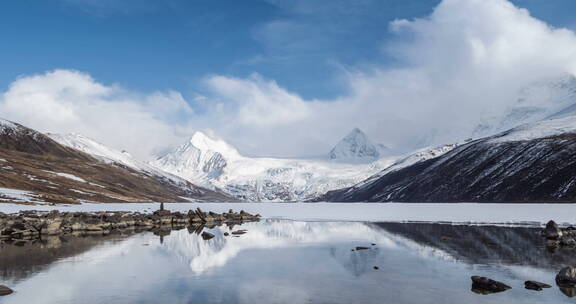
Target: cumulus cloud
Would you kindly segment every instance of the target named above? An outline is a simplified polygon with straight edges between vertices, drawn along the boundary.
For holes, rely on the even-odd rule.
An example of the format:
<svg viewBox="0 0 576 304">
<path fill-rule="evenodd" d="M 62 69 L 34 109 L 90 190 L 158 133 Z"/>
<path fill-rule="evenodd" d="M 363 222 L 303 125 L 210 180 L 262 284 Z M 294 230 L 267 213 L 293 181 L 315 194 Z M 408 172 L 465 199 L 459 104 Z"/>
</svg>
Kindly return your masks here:
<svg viewBox="0 0 576 304">
<path fill-rule="evenodd" d="M 535 82 L 576 73 L 576 34 L 568 29 L 554 28 L 531 16 L 529 12 L 505 0 L 443 0 L 429 16 L 418 19 L 393 21 L 387 30 L 397 35 L 394 42 L 383 44 L 383 56 L 392 56 L 397 64 L 392 68 L 379 65 L 346 68 L 340 77 L 346 95 L 330 100 L 308 100 L 284 88 L 273 80 L 255 74 L 247 78 L 241 78 L 218 75 L 204 78 L 202 94 L 187 102 L 178 92 L 158 92 L 150 94 L 138 94 L 113 85 L 103 85 L 85 74 L 73 71 L 57 71 L 21 78 L 13 83 L 0 99 L 0 115 L 45 131 L 62 132 L 80 132 L 118 148 L 126 149 L 138 155 L 145 156 L 184 139 L 195 129 L 207 130 L 230 142 L 245 154 L 285 156 L 323 154 L 353 127 L 360 127 L 376 140 L 401 151 L 464 139 L 474 134 L 478 126 L 498 120 L 518 103 L 519 91 Z M 550 107 L 550 100 L 543 98 L 530 101 L 532 107 Z M 200 106 L 200 111 L 191 111 L 190 102 Z"/>
<path fill-rule="evenodd" d="M 527 10 L 519 8 L 504 0 L 443 0 L 428 17 L 412 20 L 394 20 L 388 29 L 397 35 L 396 40 L 383 46 L 384 51 L 399 62 L 398 68 L 388 68 L 376 65 L 359 69 L 350 68 L 342 77 L 348 93 L 334 100 L 306 100 L 277 86 L 274 82 L 257 78 L 241 79 L 218 77 L 218 82 L 230 85 L 212 85 L 211 99 L 234 99 L 238 107 L 219 107 L 219 115 L 226 113 L 234 127 L 229 128 L 217 126 L 224 135 L 239 142 L 252 141 L 267 143 L 265 147 L 245 147 L 256 154 L 259 148 L 275 154 L 321 153 L 352 127 L 359 126 L 382 143 L 405 151 L 427 145 L 440 144 L 464 139 L 474 134 L 478 126 L 503 118 L 507 111 L 518 103 L 519 93 L 525 87 L 542 80 L 551 79 L 576 72 L 576 37 L 573 31 L 554 28 L 532 17 Z M 550 107 L 550 99 L 532 100 L 531 106 Z M 285 125 L 282 118 L 289 118 L 290 124 Z"/>
<path fill-rule="evenodd" d="M 181 116 L 188 117 L 194 113 L 189 105 L 178 92 L 157 92 L 147 95 L 131 92 L 114 85 L 108 86 L 99 83 L 88 75 L 80 72 L 68 70 L 55 70 L 44 74 L 22 77 L 12 83 L 6 92 L 0 96 L 0 116 L 18 122 L 35 129 L 46 132 L 66 133 L 70 132 L 81 133 L 118 149 L 124 149 L 141 158 L 146 158 L 159 150 L 178 143 L 185 137 L 179 133 L 180 128 L 185 128 L 186 120 L 180 119 Z"/>
</svg>

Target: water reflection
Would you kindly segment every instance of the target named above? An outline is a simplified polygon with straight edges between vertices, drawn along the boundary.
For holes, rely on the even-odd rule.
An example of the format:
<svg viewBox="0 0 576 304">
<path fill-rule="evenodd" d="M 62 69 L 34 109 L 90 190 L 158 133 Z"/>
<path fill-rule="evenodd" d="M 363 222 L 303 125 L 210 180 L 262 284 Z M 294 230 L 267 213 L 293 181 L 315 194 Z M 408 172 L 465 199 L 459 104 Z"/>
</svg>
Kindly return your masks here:
<svg viewBox="0 0 576 304">
<path fill-rule="evenodd" d="M 561 303 L 571 303 L 565 295 L 575 294 L 572 290 L 551 289 L 538 292 L 524 290 L 523 281 L 529 279 L 552 283 L 557 270 L 576 261 L 575 251 L 561 250 L 552 253 L 545 249 L 538 229 L 515 227 L 459 226 L 432 224 L 410 224 L 388 223 L 370 224 L 342 222 L 299 222 L 280 220 L 269 220 L 257 223 L 246 223 L 240 226 L 190 227 L 175 231 L 160 231 L 121 236 L 70 238 L 26 244 L 0 246 L 0 284 L 7 283 L 16 290 L 15 294 L 0 299 L 4 303 L 278 303 Z M 504 281 L 514 288 L 503 293 L 481 296 L 470 292 L 470 275 L 481 275 Z M 199 235 L 202 230 L 211 232 L 216 237 L 206 241 Z M 238 237 L 224 235 L 245 228 L 247 233 Z M 367 250 L 352 250 L 357 246 L 367 246 Z"/>
</svg>

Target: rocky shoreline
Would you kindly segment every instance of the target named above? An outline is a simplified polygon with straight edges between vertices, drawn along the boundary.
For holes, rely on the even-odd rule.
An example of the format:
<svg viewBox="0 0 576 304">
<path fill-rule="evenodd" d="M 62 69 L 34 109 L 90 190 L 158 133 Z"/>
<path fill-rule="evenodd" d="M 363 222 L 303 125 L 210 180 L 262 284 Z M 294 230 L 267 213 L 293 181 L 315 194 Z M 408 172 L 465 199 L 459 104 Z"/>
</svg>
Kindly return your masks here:
<svg viewBox="0 0 576 304">
<path fill-rule="evenodd" d="M 576 249 L 576 227 L 570 226 L 562 229 L 556 222 L 550 220 L 541 233 L 544 239 L 546 249 L 552 253 L 559 249 Z M 576 297 L 576 265 L 561 268 L 555 278 L 556 284 L 562 293 L 569 297 Z M 472 291 L 481 294 L 488 294 L 502 292 L 512 288 L 501 282 L 487 278 L 478 276 L 472 276 Z M 549 284 L 529 280 L 531 281 L 525 281 L 525 288 L 530 290 L 541 291 L 545 288 L 552 288 Z"/>
<path fill-rule="evenodd" d="M 207 225 L 234 224 L 253 221 L 259 221 L 261 217 L 259 214 L 253 215 L 242 210 L 238 212 L 230 211 L 223 213 L 205 212 L 200 209 L 190 210 L 186 213 L 174 212 L 165 209 L 161 203 L 160 209 L 150 214 L 135 212 L 66 212 L 52 211 L 48 212 L 38 211 L 23 211 L 13 214 L 6 214 L 0 213 L 0 242 L 5 242 L 13 240 L 24 240 L 39 239 L 45 236 L 61 235 L 74 233 L 87 234 L 101 234 L 105 235 L 117 230 L 132 229 L 145 230 L 182 228 L 188 226 L 202 226 Z"/>
</svg>

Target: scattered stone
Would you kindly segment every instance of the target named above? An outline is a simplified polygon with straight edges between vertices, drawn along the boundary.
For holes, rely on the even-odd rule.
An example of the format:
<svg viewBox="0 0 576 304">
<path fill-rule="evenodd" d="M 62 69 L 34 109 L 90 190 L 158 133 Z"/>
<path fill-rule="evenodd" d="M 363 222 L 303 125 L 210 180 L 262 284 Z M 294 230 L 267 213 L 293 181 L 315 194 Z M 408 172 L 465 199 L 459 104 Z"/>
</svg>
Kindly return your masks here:
<svg viewBox="0 0 576 304">
<path fill-rule="evenodd" d="M 358 246 L 354 249 L 356 249 L 356 251 L 365 250 L 371 249 L 368 247 L 364 247 Z"/>
<path fill-rule="evenodd" d="M 575 287 L 576 285 L 576 267 L 572 266 L 568 266 L 560 270 L 555 279 L 557 284 L 560 286 L 567 287 Z"/>
<path fill-rule="evenodd" d="M 13 293 L 14 291 L 8 287 L 3 285 L 0 285 L 0 296 L 5 296 Z"/>
<path fill-rule="evenodd" d="M 237 231 L 231 232 L 232 235 L 242 235 L 248 232 L 245 230 L 239 230 Z"/>
<path fill-rule="evenodd" d="M 378 266 L 374 266 L 373 269 L 378 270 L 380 268 Z"/>
<path fill-rule="evenodd" d="M 185 213 L 166 211 L 162 203 L 159 209 L 150 214 L 135 212 L 92 212 L 24 211 L 14 214 L 3 214 L 0 218 L 0 241 L 5 242 L 11 241 L 39 239 L 44 236 L 62 235 L 71 233 L 89 235 L 106 235 L 115 230 L 128 229 L 163 230 L 180 229 L 185 227 L 202 225 L 208 227 L 212 227 L 226 223 L 230 225 L 251 221 L 259 221 L 260 217 L 246 212 L 238 213 L 231 211 L 221 214 L 211 212 L 207 213 L 199 209 L 191 210 Z M 247 230 L 240 230 L 234 234 L 244 234 Z"/>
<path fill-rule="evenodd" d="M 511 287 L 501 282 L 497 281 L 484 277 L 476 276 L 472 276 L 472 291 L 476 293 L 483 294 L 489 294 L 493 293 L 502 292 L 506 290 L 511 289 Z"/>
<path fill-rule="evenodd" d="M 201 236 L 204 240 L 208 240 L 213 238 L 216 236 L 208 232 L 202 232 Z"/>
<path fill-rule="evenodd" d="M 560 237 L 559 245 L 567 247 L 576 247 L 576 241 L 573 237 L 566 235 L 564 235 Z"/>
<path fill-rule="evenodd" d="M 373 246 L 376 246 L 376 244 L 374 243 L 370 244 Z"/>
<path fill-rule="evenodd" d="M 227 232 L 224 232 L 223 234 L 224 236 L 228 236 L 231 235 Z"/>
<path fill-rule="evenodd" d="M 529 281 L 525 281 L 525 288 L 527 289 L 539 291 L 543 290 L 543 288 L 551 288 L 551 286 L 547 284 L 535 281 L 527 280 Z"/>
</svg>

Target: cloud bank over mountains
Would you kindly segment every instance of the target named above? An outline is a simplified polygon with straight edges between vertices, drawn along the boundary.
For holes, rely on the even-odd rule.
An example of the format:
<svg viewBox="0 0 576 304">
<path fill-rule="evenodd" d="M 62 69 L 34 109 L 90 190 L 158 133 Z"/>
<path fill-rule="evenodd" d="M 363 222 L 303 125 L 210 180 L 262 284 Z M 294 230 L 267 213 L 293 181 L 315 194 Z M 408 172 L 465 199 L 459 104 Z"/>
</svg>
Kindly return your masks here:
<svg viewBox="0 0 576 304">
<path fill-rule="evenodd" d="M 43 131 L 80 133 L 119 149 L 124 149 L 141 158 L 147 158 L 183 141 L 196 130 L 207 131 L 229 142 L 246 155 L 285 156 L 324 154 L 345 134 L 355 127 L 361 128 L 372 138 L 402 152 L 423 146 L 453 142 L 470 136 L 478 125 L 503 113 L 517 101 L 519 91 L 535 82 L 576 73 L 576 34 L 571 30 L 552 27 L 532 17 L 529 12 L 505 0 L 444 0 L 427 17 L 411 20 L 397 19 L 381 31 L 392 31 L 396 36 L 393 42 L 382 42 L 383 56 L 393 56 L 397 63 L 393 67 L 376 64 L 359 67 L 344 67 L 339 77 L 346 94 L 330 100 L 308 100 L 284 88 L 277 82 L 256 73 L 246 78 L 215 75 L 206 76 L 201 83 L 202 90 L 190 99 L 175 91 L 143 93 L 112 85 L 102 84 L 88 74 L 71 70 L 58 70 L 17 78 L 0 97 L 0 116 Z M 539 106 L 547 107 L 544 98 Z"/>
</svg>

